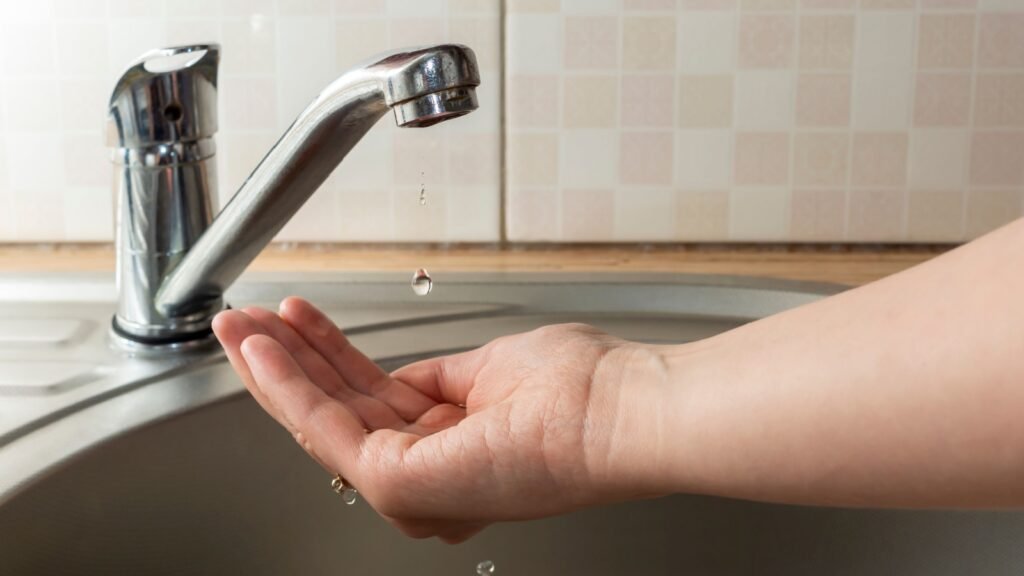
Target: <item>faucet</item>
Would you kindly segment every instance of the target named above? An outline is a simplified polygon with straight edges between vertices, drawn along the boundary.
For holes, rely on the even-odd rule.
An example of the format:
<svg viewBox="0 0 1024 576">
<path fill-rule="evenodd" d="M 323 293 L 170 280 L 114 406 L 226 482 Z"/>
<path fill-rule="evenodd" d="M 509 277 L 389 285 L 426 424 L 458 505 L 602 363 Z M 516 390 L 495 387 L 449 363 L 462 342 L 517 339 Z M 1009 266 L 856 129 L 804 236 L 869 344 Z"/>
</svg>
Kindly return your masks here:
<svg viewBox="0 0 1024 576">
<path fill-rule="evenodd" d="M 214 220 L 211 207 L 216 185 L 214 135 L 217 129 L 217 74 L 220 46 L 209 44 L 153 50 L 131 64 L 114 87 L 109 106 L 108 138 L 119 177 L 114 181 L 117 197 L 116 276 L 119 299 L 111 330 L 117 341 L 130 348 L 187 349 L 210 341 L 212 317 L 225 308 L 224 292 L 381 117 L 391 110 L 399 127 L 425 127 L 466 114 L 478 108 L 475 90 L 480 81 L 475 55 L 469 47 L 453 44 L 393 51 L 345 73 L 323 90 L 284 133 Z"/>
</svg>

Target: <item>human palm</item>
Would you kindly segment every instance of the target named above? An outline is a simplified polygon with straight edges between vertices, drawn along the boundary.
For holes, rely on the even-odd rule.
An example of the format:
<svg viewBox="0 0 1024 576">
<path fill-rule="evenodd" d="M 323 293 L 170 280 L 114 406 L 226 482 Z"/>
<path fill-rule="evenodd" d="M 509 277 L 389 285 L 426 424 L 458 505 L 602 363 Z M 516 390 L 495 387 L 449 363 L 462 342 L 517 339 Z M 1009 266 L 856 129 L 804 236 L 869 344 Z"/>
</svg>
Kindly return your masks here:
<svg viewBox="0 0 1024 576">
<path fill-rule="evenodd" d="M 279 314 L 257 308 L 223 312 L 213 324 L 232 364 L 258 402 L 331 474 L 341 473 L 376 510 L 409 535 L 460 541 L 495 521 L 534 518 L 559 513 L 611 498 L 602 491 L 600 479 L 611 476 L 608 457 L 619 392 L 608 373 L 621 364 L 610 359 L 630 352 L 631 345 L 583 324 L 554 326 L 496 340 L 477 350 L 418 362 L 388 374 L 353 346 L 326 316 L 306 301 L 293 297 L 282 302 Z"/>
</svg>

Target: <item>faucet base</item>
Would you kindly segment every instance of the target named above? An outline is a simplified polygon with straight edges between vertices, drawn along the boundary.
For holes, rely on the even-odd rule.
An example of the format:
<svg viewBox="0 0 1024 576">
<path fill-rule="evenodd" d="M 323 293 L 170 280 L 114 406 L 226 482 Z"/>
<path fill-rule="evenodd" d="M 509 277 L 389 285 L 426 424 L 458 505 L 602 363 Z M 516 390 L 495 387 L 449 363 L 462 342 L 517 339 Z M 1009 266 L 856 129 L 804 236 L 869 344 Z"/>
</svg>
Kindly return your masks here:
<svg viewBox="0 0 1024 576">
<path fill-rule="evenodd" d="M 181 333 L 175 333 L 164 336 L 141 336 L 127 331 L 119 325 L 116 315 L 111 319 L 110 330 L 111 339 L 117 347 L 132 352 L 151 351 L 155 352 L 173 350 L 181 350 L 201 348 L 209 346 L 217 341 L 210 326 L 200 330 Z"/>
</svg>

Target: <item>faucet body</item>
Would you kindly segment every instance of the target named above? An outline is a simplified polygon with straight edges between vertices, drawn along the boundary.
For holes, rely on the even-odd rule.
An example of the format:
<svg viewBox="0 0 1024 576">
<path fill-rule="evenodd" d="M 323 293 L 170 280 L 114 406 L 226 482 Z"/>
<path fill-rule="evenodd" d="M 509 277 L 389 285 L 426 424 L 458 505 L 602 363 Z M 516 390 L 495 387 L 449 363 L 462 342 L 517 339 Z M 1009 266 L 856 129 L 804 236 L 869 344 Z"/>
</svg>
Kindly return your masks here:
<svg viewBox="0 0 1024 576">
<path fill-rule="evenodd" d="M 475 88 L 480 82 L 474 54 L 468 47 L 452 45 L 397 51 L 348 72 L 331 84 L 303 111 L 264 158 L 215 220 L 210 215 L 215 182 L 213 134 L 216 130 L 216 71 L 219 49 L 214 45 L 157 50 L 146 55 L 127 70 L 110 101 L 111 135 L 117 138 L 114 159 L 120 167 L 117 236 L 119 306 L 112 331 L 123 339 L 139 344 L 180 346 L 209 336 L 212 317 L 224 308 L 223 293 L 379 119 L 392 109 L 399 127 L 423 127 L 471 112 L 477 107 Z"/>
</svg>

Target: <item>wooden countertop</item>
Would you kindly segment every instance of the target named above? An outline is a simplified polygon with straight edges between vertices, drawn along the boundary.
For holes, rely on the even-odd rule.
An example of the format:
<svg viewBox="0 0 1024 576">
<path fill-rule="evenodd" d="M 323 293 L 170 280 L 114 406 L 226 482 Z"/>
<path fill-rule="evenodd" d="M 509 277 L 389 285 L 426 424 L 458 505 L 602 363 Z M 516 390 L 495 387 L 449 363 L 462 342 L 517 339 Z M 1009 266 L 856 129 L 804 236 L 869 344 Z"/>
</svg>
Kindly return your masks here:
<svg viewBox="0 0 1024 576">
<path fill-rule="evenodd" d="M 754 276 L 858 285 L 889 275 L 929 259 L 947 250 L 950 246 L 782 246 L 760 245 L 604 246 L 558 246 L 536 245 L 505 247 L 475 246 L 274 245 L 263 251 L 251 268 L 262 271 L 411 271 L 421 267 L 433 271 L 659 272 Z M 110 245 L 77 245 L 0 245 L 0 272 L 77 271 L 113 271 L 115 253 Z"/>
</svg>

